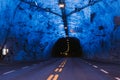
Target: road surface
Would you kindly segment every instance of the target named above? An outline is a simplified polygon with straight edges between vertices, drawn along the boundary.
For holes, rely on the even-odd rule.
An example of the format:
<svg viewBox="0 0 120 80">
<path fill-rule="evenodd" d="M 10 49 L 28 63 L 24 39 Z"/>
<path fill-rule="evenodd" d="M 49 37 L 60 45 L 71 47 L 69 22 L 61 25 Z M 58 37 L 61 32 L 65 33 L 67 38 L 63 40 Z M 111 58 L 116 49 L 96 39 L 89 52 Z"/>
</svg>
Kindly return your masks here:
<svg viewBox="0 0 120 80">
<path fill-rule="evenodd" d="M 79 58 L 59 58 L 57 59 L 53 59 L 48 61 L 42 62 L 35 64 L 34 64 L 27 66 L 27 65 L 22 67 L 18 69 L 8 70 L 10 71 L 2 72 L 0 75 L 0 80 L 120 80 L 120 76 L 112 77 L 109 75 L 110 73 L 103 69 L 99 68 L 99 66 L 93 65 L 90 63 L 86 61 Z"/>
</svg>

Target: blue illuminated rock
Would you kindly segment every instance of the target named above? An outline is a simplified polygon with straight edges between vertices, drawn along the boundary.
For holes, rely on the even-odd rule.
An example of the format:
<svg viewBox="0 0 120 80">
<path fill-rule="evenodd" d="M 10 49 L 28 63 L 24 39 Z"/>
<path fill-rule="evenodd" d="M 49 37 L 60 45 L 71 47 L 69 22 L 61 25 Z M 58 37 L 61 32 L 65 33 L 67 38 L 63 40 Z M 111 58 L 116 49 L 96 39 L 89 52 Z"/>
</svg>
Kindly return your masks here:
<svg viewBox="0 0 120 80">
<path fill-rule="evenodd" d="M 47 0 L 49 1 L 43 0 L 37 0 L 33 3 L 26 3 L 26 1 L 29 2 L 32 0 L 1 0 L 0 3 L 0 47 L 5 46 L 10 49 L 11 52 L 9 54 L 13 53 L 15 56 L 13 60 L 24 60 L 34 60 L 43 59 L 50 56 L 49 52 L 51 51 L 51 48 L 58 39 L 65 36 L 64 28 L 63 23 L 61 17 L 52 13 L 48 13 L 51 11 L 61 15 L 61 11 L 58 5 L 58 4 L 57 0 Z M 67 17 L 68 21 L 69 33 L 70 37 L 76 37 L 80 40 L 83 50 L 85 57 L 90 58 L 98 57 L 99 58 L 110 58 L 110 57 L 114 58 L 113 54 L 119 58 L 119 54 L 118 49 L 120 45 L 116 44 L 120 42 L 120 29 L 118 24 L 116 29 L 116 25 L 114 21 L 114 16 L 120 16 L 120 0 L 104 0 L 100 2 L 99 2 L 92 6 L 87 7 L 83 9 L 79 12 L 77 12 Z M 66 4 L 66 14 L 68 14 L 72 11 L 78 8 L 80 8 L 88 4 L 88 0 L 65 0 Z M 35 7 L 34 6 L 34 5 L 42 8 L 47 9 L 47 12 L 42 9 Z M 112 51 L 110 50 L 114 48 L 118 50 L 110 52 Z M 94 15 L 90 15 L 94 13 L 96 15 L 92 16 Z M 4 45 L 5 40 L 7 40 L 5 44 Z M 91 23 L 91 19 L 92 17 L 92 21 Z M 116 54 L 113 53 L 116 52 Z"/>
</svg>

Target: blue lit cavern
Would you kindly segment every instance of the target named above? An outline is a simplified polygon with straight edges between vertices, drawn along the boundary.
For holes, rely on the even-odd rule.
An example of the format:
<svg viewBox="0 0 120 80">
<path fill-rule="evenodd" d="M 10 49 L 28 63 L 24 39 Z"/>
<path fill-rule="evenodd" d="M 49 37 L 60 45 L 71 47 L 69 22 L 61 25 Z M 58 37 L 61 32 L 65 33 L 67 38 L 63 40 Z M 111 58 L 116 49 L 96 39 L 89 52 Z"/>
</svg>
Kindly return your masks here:
<svg viewBox="0 0 120 80">
<path fill-rule="evenodd" d="M 62 14 L 61 9 L 59 6 L 59 2 L 60 0 L 1 0 L 0 3 L 0 39 L 1 57 L 2 55 L 3 49 L 8 49 L 8 53 L 9 54 L 5 55 L 4 60 L 11 59 L 9 60 L 18 61 L 22 61 L 45 59 L 51 57 L 51 52 L 52 48 L 57 40 L 66 36 L 64 26 L 65 26 L 62 18 Z M 120 50 L 119 52 L 120 46 L 120 9 L 120 0 L 65 0 L 65 13 L 66 11 L 67 21 L 68 31 L 69 37 L 74 37 L 78 39 L 79 39 L 82 48 L 83 54 L 84 57 L 92 59 L 92 58 L 113 59 L 120 59 Z"/>
</svg>

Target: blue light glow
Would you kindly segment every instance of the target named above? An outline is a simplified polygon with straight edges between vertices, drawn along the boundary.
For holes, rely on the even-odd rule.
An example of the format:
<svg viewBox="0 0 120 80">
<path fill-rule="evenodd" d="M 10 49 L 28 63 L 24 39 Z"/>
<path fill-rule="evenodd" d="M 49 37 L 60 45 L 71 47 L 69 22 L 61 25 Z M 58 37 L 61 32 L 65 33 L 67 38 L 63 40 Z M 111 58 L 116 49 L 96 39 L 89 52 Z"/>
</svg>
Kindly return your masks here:
<svg viewBox="0 0 120 80">
<path fill-rule="evenodd" d="M 58 16 L 61 15 L 61 11 L 58 5 L 58 4 L 57 0 L 47 0 L 49 1 L 43 0 L 34 0 L 36 5 L 46 9 L 47 7 L 48 12 L 45 11 L 39 8 L 33 7 L 33 6 L 29 4 L 24 2 L 20 2 L 19 0 L 1 0 L 0 3 L 0 46 L 2 46 L 6 38 L 7 33 L 10 28 L 9 36 L 7 37 L 7 41 L 6 45 L 14 52 L 15 56 L 15 61 L 19 56 L 19 60 L 21 60 L 25 58 L 23 57 L 29 57 L 24 59 L 28 60 L 35 58 L 38 59 L 46 57 L 50 56 L 49 55 L 47 51 L 50 51 L 51 48 L 58 39 L 62 37 L 65 37 L 65 33 L 63 24 L 62 20 L 60 16 Z M 77 12 L 69 16 L 68 17 L 68 28 L 70 37 L 76 37 L 80 40 L 84 53 L 85 56 L 90 58 L 97 57 L 101 56 L 102 57 L 108 58 L 110 55 L 110 53 L 108 57 L 108 54 L 113 46 L 117 48 L 120 45 L 116 45 L 116 41 L 120 42 L 120 29 L 118 24 L 116 29 L 113 28 L 115 27 L 114 16 L 120 16 L 120 0 L 104 0 L 100 2 L 99 2 L 92 6 L 87 7 L 83 9 L 79 12 Z M 65 0 L 66 4 L 66 14 L 68 14 L 76 8 L 80 8 L 86 5 L 87 5 L 89 0 Z M 93 22 L 90 21 L 92 12 L 96 14 L 93 18 Z M 54 13 L 49 13 L 49 11 L 55 12 L 59 15 L 52 14 Z M 22 0 L 30 2 L 32 0 Z M 9 39 L 14 39 L 15 41 L 13 42 Z M 12 45 L 8 44 L 12 42 Z"/>
</svg>

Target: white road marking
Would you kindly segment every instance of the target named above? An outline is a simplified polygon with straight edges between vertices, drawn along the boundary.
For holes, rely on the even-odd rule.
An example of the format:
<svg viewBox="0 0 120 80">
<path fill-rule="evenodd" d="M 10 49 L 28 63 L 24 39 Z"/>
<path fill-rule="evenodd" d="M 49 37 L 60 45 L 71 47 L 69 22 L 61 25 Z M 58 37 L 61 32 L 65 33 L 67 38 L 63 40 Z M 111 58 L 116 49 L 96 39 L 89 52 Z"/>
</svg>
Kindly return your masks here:
<svg viewBox="0 0 120 80">
<path fill-rule="evenodd" d="M 49 80 L 53 80 L 51 79 L 55 76 L 52 74 L 46 79 Z"/>
<path fill-rule="evenodd" d="M 53 71 L 58 72 L 59 68 L 57 68 Z"/>
<path fill-rule="evenodd" d="M 99 70 L 103 72 L 107 74 L 109 73 L 103 69 L 101 69 Z"/>
<path fill-rule="evenodd" d="M 120 80 L 120 78 L 119 77 L 115 77 L 116 80 Z"/>
<path fill-rule="evenodd" d="M 24 66 L 26 67 L 22 67 L 22 69 L 28 68 L 30 66 Z"/>
<path fill-rule="evenodd" d="M 94 65 L 93 66 L 94 68 L 98 68 L 98 66 Z"/>
<path fill-rule="evenodd" d="M 59 75 L 57 74 L 56 74 L 53 79 L 54 80 L 58 80 Z"/>
<path fill-rule="evenodd" d="M 4 75 L 14 72 L 16 70 L 12 70 L 4 73 L 2 74 Z"/>
</svg>

